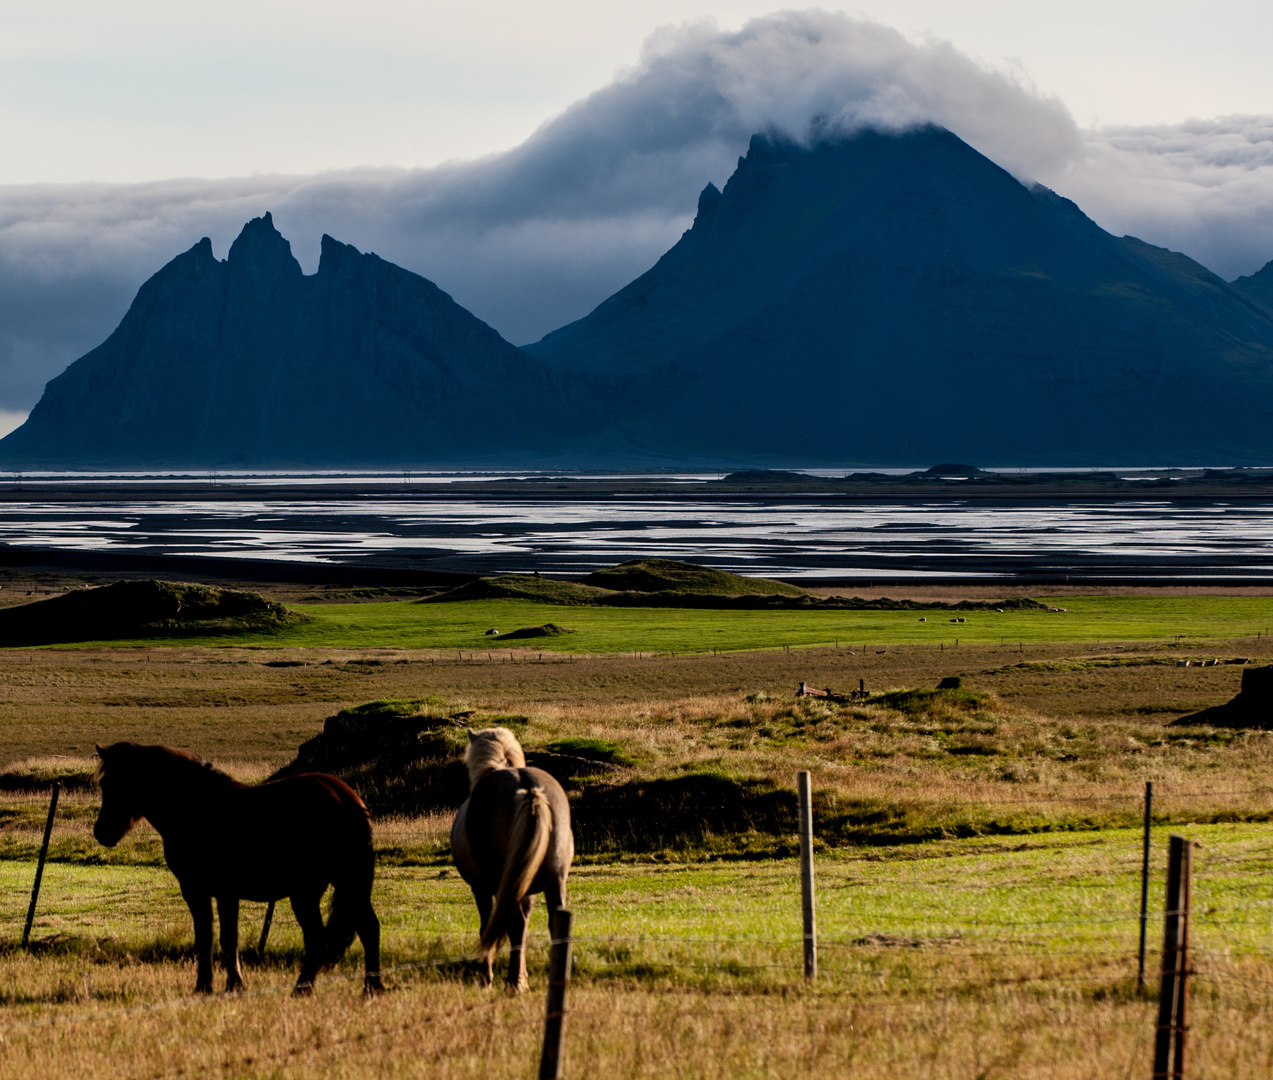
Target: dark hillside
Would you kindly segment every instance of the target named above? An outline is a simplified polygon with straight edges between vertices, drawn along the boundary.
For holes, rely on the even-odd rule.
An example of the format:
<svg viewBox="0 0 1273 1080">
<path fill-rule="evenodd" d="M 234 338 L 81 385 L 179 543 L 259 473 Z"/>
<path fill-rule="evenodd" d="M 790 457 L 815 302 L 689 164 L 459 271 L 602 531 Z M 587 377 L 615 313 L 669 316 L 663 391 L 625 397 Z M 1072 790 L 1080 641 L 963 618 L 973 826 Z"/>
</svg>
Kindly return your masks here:
<svg viewBox="0 0 1273 1080">
<path fill-rule="evenodd" d="M 232 633 L 239 630 L 253 633 L 294 624 L 307 618 L 253 592 L 179 583 L 147 580 L 118 582 L 98 588 L 77 590 L 57 597 L 0 610 L 0 646 L 22 646 L 145 637 L 161 634 L 175 636 Z"/>
<path fill-rule="evenodd" d="M 1264 308 L 1269 313 L 1273 314 L 1273 260 L 1252 275 L 1238 278 L 1232 284 L 1239 292 Z"/>
</svg>

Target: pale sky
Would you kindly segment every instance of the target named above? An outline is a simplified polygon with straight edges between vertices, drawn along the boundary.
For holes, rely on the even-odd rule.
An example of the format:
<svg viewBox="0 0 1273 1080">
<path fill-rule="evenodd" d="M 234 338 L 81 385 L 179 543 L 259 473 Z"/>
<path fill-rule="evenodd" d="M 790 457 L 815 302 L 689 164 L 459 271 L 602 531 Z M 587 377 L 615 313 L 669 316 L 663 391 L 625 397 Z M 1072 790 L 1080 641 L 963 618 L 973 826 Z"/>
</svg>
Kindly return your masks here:
<svg viewBox="0 0 1273 1080">
<path fill-rule="evenodd" d="M 112 0 L 0 0 L 0 183 L 156 180 L 181 176 L 225 177 L 387 165 L 415 167 L 488 154 L 516 146 L 544 122 L 639 61 L 643 40 L 660 26 L 711 17 L 726 32 L 780 7 L 769 0 L 468 0 L 464 3 L 325 0 Z M 1273 3 L 1244 0 L 1074 0 L 1054 4 L 1009 0 L 876 0 L 843 7 L 846 14 L 880 21 L 919 41 L 932 34 L 991 67 L 1015 71 L 1042 95 L 1059 98 L 1079 126 L 1163 124 L 1230 114 L 1273 114 Z"/>
</svg>

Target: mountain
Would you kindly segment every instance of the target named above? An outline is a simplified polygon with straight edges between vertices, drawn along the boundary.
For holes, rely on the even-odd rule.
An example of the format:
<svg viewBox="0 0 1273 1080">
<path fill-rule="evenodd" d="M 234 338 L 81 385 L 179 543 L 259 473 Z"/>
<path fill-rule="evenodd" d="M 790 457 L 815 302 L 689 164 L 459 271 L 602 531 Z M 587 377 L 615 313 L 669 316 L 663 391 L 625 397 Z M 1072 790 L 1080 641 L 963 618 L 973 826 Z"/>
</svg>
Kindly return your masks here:
<svg viewBox="0 0 1273 1080">
<path fill-rule="evenodd" d="M 1238 278 L 1232 283 L 1233 287 L 1248 298 L 1254 301 L 1273 314 L 1273 260 L 1252 275 Z"/>
<path fill-rule="evenodd" d="M 306 277 L 268 214 L 247 224 L 222 261 L 205 238 L 146 281 L 115 333 L 51 382 L 25 424 L 0 442 L 0 466 L 17 467 L 606 466 L 925 466 L 939 460 L 995 465 L 1273 464 L 1273 264 L 1230 285 L 1181 254 L 1104 232 L 1072 203 L 1045 188 L 1023 184 L 943 128 L 925 127 L 898 134 L 863 132 L 804 145 L 758 134 L 723 190 L 705 187 L 692 228 L 648 271 L 584 317 L 520 351 L 421 276 L 324 236 L 319 270 Z"/>
<path fill-rule="evenodd" d="M 161 466 L 465 464 L 488 459 L 517 460 L 559 438 L 568 407 L 563 388 L 543 364 L 526 356 L 428 280 L 324 235 L 318 273 L 306 277 L 268 214 L 246 224 L 223 262 L 216 259 L 206 237 L 146 281 L 115 333 L 52 381 L 25 424 L 0 442 L 0 461 L 27 466 Z"/>
<path fill-rule="evenodd" d="M 938 459 L 992 464 L 1237 464 L 1273 461 L 1273 314 L 1271 270 L 1231 286 L 1183 255 L 1105 232 L 1069 201 L 1042 187 L 1024 185 L 945 129 L 927 127 L 900 134 L 863 133 L 806 147 L 758 135 L 723 190 L 704 189 L 693 226 L 655 266 L 588 314 L 524 350 L 563 374 L 590 385 L 603 404 L 611 440 L 686 460 L 739 463 L 927 465 Z"/>
</svg>

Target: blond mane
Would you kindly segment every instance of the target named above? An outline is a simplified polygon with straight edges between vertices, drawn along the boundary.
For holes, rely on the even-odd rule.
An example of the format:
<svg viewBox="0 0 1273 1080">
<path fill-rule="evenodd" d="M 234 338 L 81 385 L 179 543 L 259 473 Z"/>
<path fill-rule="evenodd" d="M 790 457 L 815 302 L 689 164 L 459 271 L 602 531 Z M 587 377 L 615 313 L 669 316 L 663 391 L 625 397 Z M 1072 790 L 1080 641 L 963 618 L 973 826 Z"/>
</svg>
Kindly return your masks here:
<svg viewBox="0 0 1273 1080">
<path fill-rule="evenodd" d="M 469 733 L 469 742 L 465 755 L 465 762 L 470 782 L 470 790 L 489 772 L 500 769 L 525 767 L 525 759 L 521 746 L 511 731 L 502 726 Z"/>
</svg>

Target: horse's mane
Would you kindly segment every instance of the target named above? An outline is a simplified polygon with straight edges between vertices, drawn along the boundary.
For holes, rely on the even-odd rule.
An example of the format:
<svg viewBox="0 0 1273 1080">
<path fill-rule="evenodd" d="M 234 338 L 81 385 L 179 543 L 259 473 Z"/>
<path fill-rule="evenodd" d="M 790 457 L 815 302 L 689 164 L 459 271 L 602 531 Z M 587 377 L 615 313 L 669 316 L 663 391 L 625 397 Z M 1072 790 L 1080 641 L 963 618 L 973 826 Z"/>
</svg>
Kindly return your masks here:
<svg viewBox="0 0 1273 1080">
<path fill-rule="evenodd" d="M 122 767 L 135 776 L 142 774 L 158 775 L 161 771 L 179 777 L 183 783 L 219 788 L 239 786 L 238 782 L 226 773 L 188 751 L 159 745 L 140 745 L 132 743 L 120 743 L 105 749 L 96 773 L 99 782 L 107 774 L 110 761 L 120 761 L 121 751 L 127 760 Z"/>
<path fill-rule="evenodd" d="M 484 775 L 497 769 L 525 767 L 525 758 L 521 747 L 513 733 L 506 728 L 496 727 L 470 733 L 470 738 L 464 759 L 469 776 L 471 790 Z"/>
</svg>

